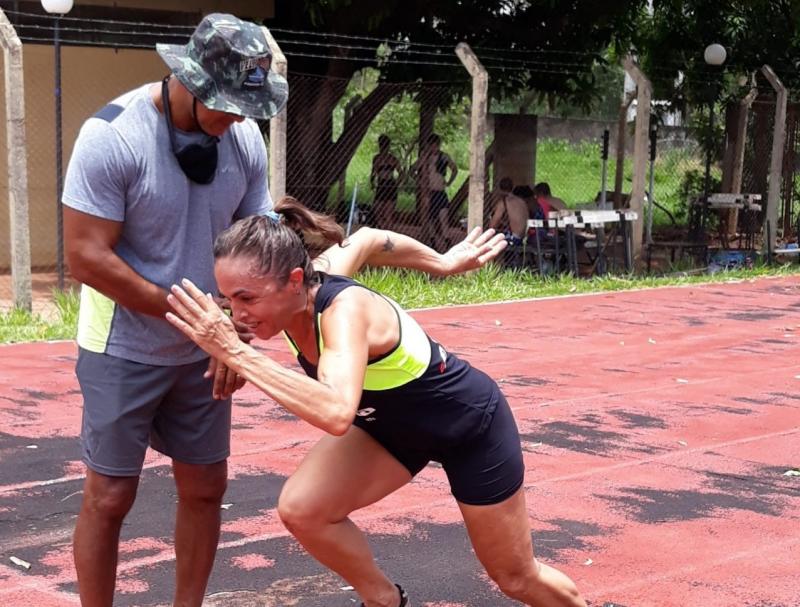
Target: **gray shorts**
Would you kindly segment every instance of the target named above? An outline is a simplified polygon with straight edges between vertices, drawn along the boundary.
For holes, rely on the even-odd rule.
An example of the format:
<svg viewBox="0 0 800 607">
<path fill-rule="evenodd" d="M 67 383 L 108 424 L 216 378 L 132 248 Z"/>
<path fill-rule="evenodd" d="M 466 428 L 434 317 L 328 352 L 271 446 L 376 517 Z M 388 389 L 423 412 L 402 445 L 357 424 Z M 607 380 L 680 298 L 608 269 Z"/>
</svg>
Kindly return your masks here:
<svg viewBox="0 0 800 607">
<path fill-rule="evenodd" d="M 202 377 L 208 366 L 208 359 L 182 366 L 153 366 L 79 349 L 76 372 L 84 399 L 81 438 L 83 461 L 94 471 L 111 476 L 136 476 L 140 474 L 148 444 L 156 450 L 177 461 L 189 464 L 212 464 L 225 460 L 230 453 L 231 399 L 215 400 L 212 396 L 212 380 Z"/>
</svg>

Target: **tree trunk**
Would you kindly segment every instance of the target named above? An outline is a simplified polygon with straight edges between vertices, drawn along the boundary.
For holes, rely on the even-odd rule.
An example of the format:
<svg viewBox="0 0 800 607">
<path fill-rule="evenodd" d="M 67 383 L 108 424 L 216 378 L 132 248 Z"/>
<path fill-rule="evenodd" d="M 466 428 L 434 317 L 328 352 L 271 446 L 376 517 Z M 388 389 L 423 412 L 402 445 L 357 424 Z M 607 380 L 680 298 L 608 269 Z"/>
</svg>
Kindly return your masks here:
<svg viewBox="0 0 800 607">
<path fill-rule="evenodd" d="M 344 174 L 354 154 L 375 117 L 392 98 L 404 90 L 397 87 L 379 85 L 354 109 L 344 124 L 343 132 L 337 140 L 333 142 L 333 111 L 346 91 L 348 80 L 340 79 L 290 75 L 290 93 L 288 111 L 287 160 L 287 194 L 294 196 L 312 209 L 325 210 L 332 187 Z"/>
</svg>

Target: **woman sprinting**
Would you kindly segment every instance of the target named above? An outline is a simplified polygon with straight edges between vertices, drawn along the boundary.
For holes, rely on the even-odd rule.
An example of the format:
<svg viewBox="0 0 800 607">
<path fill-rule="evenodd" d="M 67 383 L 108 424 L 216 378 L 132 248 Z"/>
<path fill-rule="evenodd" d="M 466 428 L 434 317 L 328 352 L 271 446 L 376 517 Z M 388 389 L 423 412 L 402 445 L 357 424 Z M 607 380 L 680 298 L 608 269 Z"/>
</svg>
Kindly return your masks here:
<svg viewBox="0 0 800 607">
<path fill-rule="evenodd" d="M 172 289 L 170 321 L 207 351 L 294 414 L 326 432 L 287 481 L 279 498 L 278 511 L 285 525 L 312 556 L 350 582 L 367 607 L 409 607 L 407 593 L 376 566 L 365 536 L 349 518 L 350 513 L 376 502 L 405 485 L 431 460 L 442 463 L 479 561 L 505 594 L 525 604 L 546 607 L 578 607 L 586 605 L 572 581 L 564 574 L 534 558 L 523 484 L 523 461 L 518 431 L 511 410 L 495 381 L 430 338 L 416 322 L 393 301 L 347 277 L 355 266 L 340 259 L 334 246 L 318 261 L 313 263 L 295 229 L 314 233 L 341 244 L 341 229 L 331 218 L 311 212 L 293 199 L 283 199 L 270 217 L 252 217 L 238 222 L 219 236 L 215 246 L 215 274 L 220 291 L 230 299 L 234 319 L 250 326 L 258 337 L 266 339 L 282 332 L 306 374 L 289 369 L 240 341 L 230 319 L 204 294 L 187 281 Z M 352 239 L 367 252 L 383 247 L 389 257 L 396 243 L 379 230 L 358 231 Z M 415 242 L 421 257 L 431 259 L 438 254 Z M 492 235 L 474 236 L 480 246 Z"/>
</svg>

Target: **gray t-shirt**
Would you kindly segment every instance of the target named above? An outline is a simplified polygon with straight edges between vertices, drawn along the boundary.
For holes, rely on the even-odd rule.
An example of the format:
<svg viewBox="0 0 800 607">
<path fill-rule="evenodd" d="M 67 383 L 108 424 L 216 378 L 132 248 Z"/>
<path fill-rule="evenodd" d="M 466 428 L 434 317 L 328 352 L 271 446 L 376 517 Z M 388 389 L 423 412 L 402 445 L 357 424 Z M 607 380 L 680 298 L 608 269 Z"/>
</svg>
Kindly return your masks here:
<svg viewBox="0 0 800 607">
<path fill-rule="evenodd" d="M 85 122 L 76 141 L 65 179 L 63 203 L 80 212 L 123 223 L 122 234 L 114 251 L 142 277 L 166 289 L 186 276 L 205 292 L 217 293 L 213 272 L 213 243 L 217 235 L 238 218 L 264 213 L 273 207 L 268 189 L 266 149 L 257 125 L 251 120 L 233 124 L 220 139 L 218 146 L 218 165 L 215 178 L 211 184 L 199 185 L 190 181 L 181 170 L 172 152 L 165 117 L 157 109 L 150 95 L 149 83 L 114 100 L 115 111 L 105 112 L 107 119 L 92 117 Z M 136 312 L 119 305 L 90 287 L 82 285 L 77 344 L 88 350 L 147 364 L 171 366 L 199 361 L 207 355 L 165 320 Z"/>
</svg>

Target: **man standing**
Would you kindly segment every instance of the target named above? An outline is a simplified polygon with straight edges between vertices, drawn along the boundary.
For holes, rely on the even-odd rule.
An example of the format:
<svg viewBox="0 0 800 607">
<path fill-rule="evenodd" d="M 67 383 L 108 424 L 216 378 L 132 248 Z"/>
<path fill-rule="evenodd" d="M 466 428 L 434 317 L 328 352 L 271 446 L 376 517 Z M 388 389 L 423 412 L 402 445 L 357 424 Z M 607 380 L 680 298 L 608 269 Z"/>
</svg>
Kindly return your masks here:
<svg viewBox="0 0 800 607">
<path fill-rule="evenodd" d="M 454 181 L 458 172 L 457 166 L 450 156 L 441 150 L 441 139 L 438 134 L 434 133 L 428 137 L 424 154 L 420 157 L 413 167 L 427 190 L 428 200 L 428 213 L 423 232 L 427 233 L 431 246 L 438 251 L 443 251 L 449 247 L 447 236 L 449 224 L 449 200 L 446 190 Z"/>
<path fill-rule="evenodd" d="M 269 119 L 285 105 L 288 93 L 287 81 L 270 70 L 271 56 L 262 28 L 229 15 L 213 14 L 203 18 L 186 46 L 158 45 L 157 50 L 172 72 L 160 83 L 147 84 L 117 98 L 82 125 L 68 168 L 63 198 L 66 256 L 73 276 L 82 283 L 76 371 L 84 399 L 81 439 L 87 474 L 72 546 L 83 607 L 111 607 L 113 600 L 121 523 L 133 504 L 148 443 L 171 459 L 178 496 L 175 536 L 176 568 L 175 606 L 200 606 L 203 598 L 219 538 L 221 501 L 227 484 L 232 382 L 224 389 L 213 389 L 208 357 L 166 322 L 168 286 L 187 275 L 207 292 L 216 294 L 212 250 L 215 237 L 238 217 L 269 212 L 273 204 L 267 186 L 267 160 L 263 137 L 252 118 Z"/>
<path fill-rule="evenodd" d="M 375 193 L 372 211 L 373 223 L 379 227 L 389 229 L 393 226 L 398 194 L 398 185 L 402 172 L 402 168 L 399 160 L 391 151 L 391 139 L 385 134 L 381 134 L 378 139 L 379 151 L 373 158 L 370 178 L 370 182 Z"/>
</svg>

